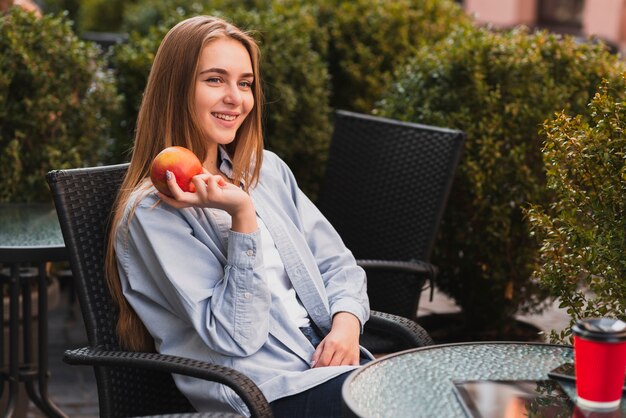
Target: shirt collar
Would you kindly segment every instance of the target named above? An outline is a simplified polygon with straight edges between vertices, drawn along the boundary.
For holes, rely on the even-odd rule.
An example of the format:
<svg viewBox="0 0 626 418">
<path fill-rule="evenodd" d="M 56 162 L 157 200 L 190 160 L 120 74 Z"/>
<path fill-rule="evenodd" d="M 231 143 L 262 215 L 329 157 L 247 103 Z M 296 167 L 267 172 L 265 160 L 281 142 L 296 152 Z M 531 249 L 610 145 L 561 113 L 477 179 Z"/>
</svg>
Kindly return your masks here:
<svg viewBox="0 0 626 418">
<path fill-rule="evenodd" d="M 222 145 L 218 145 L 218 150 L 219 168 L 221 172 L 227 176 L 232 179 L 233 171 L 233 166 L 232 161 L 225 148 Z"/>
<path fill-rule="evenodd" d="M 233 164 L 231 159 L 228 153 L 225 148 L 221 145 L 218 146 L 219 169 L 222 173 L 226 175 L 229 179 L 233 180 Z M 245 181 L 243 178 L 241 181 L 241 186 L 245 185 Z"/>
</svg>

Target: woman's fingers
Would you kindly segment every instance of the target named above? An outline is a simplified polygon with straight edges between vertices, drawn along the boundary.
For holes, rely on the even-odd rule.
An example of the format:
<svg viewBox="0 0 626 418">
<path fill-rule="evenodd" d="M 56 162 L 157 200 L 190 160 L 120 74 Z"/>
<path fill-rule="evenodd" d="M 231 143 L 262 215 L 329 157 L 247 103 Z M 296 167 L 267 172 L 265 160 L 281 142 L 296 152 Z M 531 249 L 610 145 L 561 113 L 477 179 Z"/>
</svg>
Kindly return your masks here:
<svg viewBox="0 0 626 418">
<path fill-rule="evenodd" d="M 177 182 L 174 174 L 170 172 L 167 182 L 172 197 L 165 196 L 159 193 L 159 196 L 166 202 L 178 208 L 194 205 L 204 205 L 221 199 L 221 191 L 229 185 L 220 175 L 213 175 L 207 172 L 192 177 L 189 188 L 191 192 L 186 192 L 181 189 Z"/>
<path fill-rule="evenodd" d="M 322 340 L 318 345 L 312 357 L 311 364 L 311 368 L 318 367 L 323 367 L 320 363 L 320 357 L 322 354 L 324 347 L 324 340 Z"/>
<path fill-rule="evenodd" d="M 169 190 L 173 198 L 177 200 L 180 200 L 183 196 L 185 192 L 181 189 L 176 180 L 176 178 L 173 172 L 167 170 L 166 175 L 166 179 Z"/>
<path fill-rule="evenodd" d="M 177 208 L 189 207 L 190 206 L 215 208 L 225 210 L 232 215 L 251 203 L 249 195 L 240 188 L 235 186 L 227 181 L 221 175 L 214 175 L 207 172 L 192 177 L 189 187 L 191 191 L 187 192 L 183 191 L 177 183 L 174 174 L 170 173 L 167 182 L 172 197 L 163 196 L 159 194 L 163 201 Z"/>
<path fill-rule="evenodd" d="M 329 366 L 352 365 L 359 365 L 359 359 L 358 352 L 356 358 L 349 348 L 341 344 L 325 338 L 317 347 L 312 357 L 311 366 L 312 368 Z"/>
</svg>

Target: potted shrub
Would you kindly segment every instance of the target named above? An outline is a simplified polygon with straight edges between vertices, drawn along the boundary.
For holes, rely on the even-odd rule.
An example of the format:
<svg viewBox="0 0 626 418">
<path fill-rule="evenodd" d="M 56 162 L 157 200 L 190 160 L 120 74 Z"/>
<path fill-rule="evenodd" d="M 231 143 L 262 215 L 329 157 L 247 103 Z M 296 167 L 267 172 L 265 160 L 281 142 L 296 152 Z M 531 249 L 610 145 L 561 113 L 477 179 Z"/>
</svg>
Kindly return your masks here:
<svg viewBox="0 0 626 418">
<path fill-rule="evenodd" d="M 530 231 L 523 210 L 530 202 L 550 202 L 552 191 L 547 191 L 541 149 L 541 136 L 538 132 L 543 121 L 558 111 L 582 112 L 603 77 L 616 78 L 624 67 L 617 57 L 610 54 L 602 44 L 580 43 L 569 37 L 562 37 L 544 32 L 531 33 L 524 28 L 503 32 L 493 32 L 486 28 L 462 28 L 435 45 L 422 49 L 407 66 L 399 71 L 396 82 L 380 103 L 377 113 L 400 119 L 464 130 L 467 135 L 465 152 L 455 178 L 453 188 L 435 249 L 434 261 L 441 269 L 438 286 L 453 297 L 464 313 L 456 333 L 494 330 L 483 338 L 507 338 L 514 323 L 514 315 L 519 312 L 535 312 L 540 310 L 546 294 L 531 277 L 538 246 Z M 478 338 L 475 333 L 465 338 Z"/>
<path fill-rule="evenodd" d="M 531 228 L 540 241 L 539 260 L 533 275 L 554 297 L 558 297 L 571 317 L 571 325 L 579 318 L 609 316 L 626 320 L 626 103 L 626 78 L 604 82 L 583 113 L 576 116 L 560 113 L 544 125 L 546 136 L 543 151 L 548 189 L 556 196 L 552 203 L 542 202 L 531 207 L 528 212 Z M 551 339 L 556 342 L 571 342 L 571 328 L 558 333 L 552 332 Z"/>
<path fill-rule="evenodd" d="M 98 55 L 97 48 L 78 39 L 72 31 L 69 22 L 61 16 L 56 17 L 49 15 L 39 18 L 18 8 L 12 8 L 0 20 L 0 202 L 51 201 L 44 177 L 48 170 L 98 164 L 106 157 L 108 147 L 111 142 L 111 117 L 118 107 L 118 99 L 112 74 Z"/>
</svg>

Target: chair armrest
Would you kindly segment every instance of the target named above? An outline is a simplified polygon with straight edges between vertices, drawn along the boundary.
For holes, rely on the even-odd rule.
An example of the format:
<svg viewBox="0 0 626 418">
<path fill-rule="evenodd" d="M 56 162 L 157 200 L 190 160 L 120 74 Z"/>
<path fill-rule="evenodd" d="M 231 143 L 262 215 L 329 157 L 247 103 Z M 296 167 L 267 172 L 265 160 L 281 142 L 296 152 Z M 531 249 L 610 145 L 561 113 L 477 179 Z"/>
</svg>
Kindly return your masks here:
<svg viewBox="0 0 626 418">
<path fill-rule="evenodd" d="M 365 327 L 372 331 L 392 334 L 396 337 L 401 338 L 404 342 L 412 347 L 421 347 L 435 344 L 434 343 L 428 332 L 413 320 L 403 317 L 387 313 L 376 311 L 371 311 L 370 319 L 366 322 Z"/>
<path fill-rule="evenodd" d="M 426 274 L 429 281 L 430 294 L 429 298 L 432 302 L 436 279 L 438 272 L 438 268 L 431 263 L 418 260 L 403 261 L 381 260 L 361 259 L 356 261 L 357 265 L 361 266 L 364 270 L 384 270 L 408 273 L 414 273 L 418 275 Z"/>
<path fill-rule="evenodd" d="M 216 382 L 229 386 L 242 399 L 249 409 L 252 417 L 264 417 L 271 418 L 273 414 L 267 400 L 256 384 L 247 376 L 231 368 L 196 360 L 176 356 L 154 353 L 115 351 L 109 351 L 96 347 L 85 347 L 77 349 L 64 351 L 63 361 L 73 365 L 114 366 L 145 369 L 183 375 Z"/>
<path fill-rule="evenodd" d="M 438 268 L 432 264 L 427 262 L 417 260 L 405 261 L 377 260 L 363 259 L 361 260 L 356 260 L 357 265 L 358 265 L 365 269 L 389 270 L 393 271 L 414 273 L 423 274 L 427 274 L 432 277 L 436 276 L 438 272 Z"/>
</svg>

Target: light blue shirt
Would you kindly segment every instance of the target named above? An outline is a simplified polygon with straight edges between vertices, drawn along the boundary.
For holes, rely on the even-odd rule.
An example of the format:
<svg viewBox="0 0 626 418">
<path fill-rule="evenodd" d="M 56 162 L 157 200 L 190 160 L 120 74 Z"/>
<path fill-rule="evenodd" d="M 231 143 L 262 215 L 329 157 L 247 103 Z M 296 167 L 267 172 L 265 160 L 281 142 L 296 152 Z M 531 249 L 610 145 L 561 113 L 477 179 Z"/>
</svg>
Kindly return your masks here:
<svg viewBox="0 0 626 418">
<path fill-rule="evenodd" d="M 314 348 L 279 302 L 273 300 L 264 276 L 263 257 L 260 231 L 247 234 L 235 232 L 214 216 L 211 209 L 195 208 L 176 209 L 162 202 L 152 190 L 135 192 L 118 227 L 115 247 L 123 293 L 153 337 L 159 352 L 201 360 L 237 369 L 255 381 L 269 401 L 299 393 L 358 366 L 309 367 Z M 294 176 L 285 163 L 270 151 L 265 151 L 259 182 L 250 192 L 258 215 L 268 227 L 292 284 L 311 319 L 325 335 L 330 331 L 332 315 L 344 311 L 354 314 L 362 325 L 369 319 L 369 303 L 366 291 L 366 276 L 334 229 L 314 205 L 298 188 Z M 176 384 L 198 411 L 223 410 L 249 414 L 244 404 L 231 389 L 216 383 L 175 375 Z M 233 170 L 228 155 L 220 147 L 221 171 L 230 178 Z M 129 216 L 136 200 L 140 200 L 128 222 Z M 361 348 L 367 357 L 372 358 L 371 354 Z"/>
</svg>

